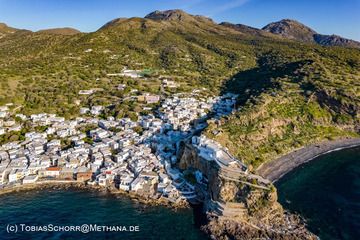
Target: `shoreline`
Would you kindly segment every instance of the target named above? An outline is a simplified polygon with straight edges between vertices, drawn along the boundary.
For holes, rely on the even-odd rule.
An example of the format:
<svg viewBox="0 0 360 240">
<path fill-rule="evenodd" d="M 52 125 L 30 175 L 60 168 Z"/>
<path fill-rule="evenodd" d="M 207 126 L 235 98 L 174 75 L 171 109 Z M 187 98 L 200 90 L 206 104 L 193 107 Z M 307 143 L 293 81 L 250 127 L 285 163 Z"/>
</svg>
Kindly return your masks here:
<svg viewBox="0 0 360 240">
<path fill-rule="evenodd" d="M 263 164 L 255 171 L 261 176 L 268 179 L 274 183 L 280 179 L 285 175 L 296 168 L 303 164 L 308 162 L 320 156 L 331 152 L 338 151 L 344 149 L 356 147 L 360 146 L 360 138 L 353 138 L 349 139 L 341 139 L 330 141 L 324 141 L 316 144 L 312 144 L 296 150 L 285 155 L 272 161 Z"/>
<path fill-rule="evenodd" d="M 3 195 L 22 192 L 37 190 L 53 189 L 54 190 L 67 190 L 71 189 L 78 190 L 82 190 L 100 192 L 107 193 L 114 196 L 120 195 L 126 197 L 135 202 L 138 202 L 146 205 L 153 206 L 162 206 L 174 209 L 189 208 L 190 204 L 184 201 L 178 202 L 172 202 L 164 198 L 157 198 L 157 199 L 146 196 L 140 195 L 132 192 L 128 192 L 114 188 L 108 187 L 103 187 L 96 185 L 91 185 L 84 182 L 70 181 L 58 181 L 50 180 L 48 181 L 40 181 L 35 183 L 29 184 L 23 184 L 0 189 L 0 197 Z"/>
</svg>

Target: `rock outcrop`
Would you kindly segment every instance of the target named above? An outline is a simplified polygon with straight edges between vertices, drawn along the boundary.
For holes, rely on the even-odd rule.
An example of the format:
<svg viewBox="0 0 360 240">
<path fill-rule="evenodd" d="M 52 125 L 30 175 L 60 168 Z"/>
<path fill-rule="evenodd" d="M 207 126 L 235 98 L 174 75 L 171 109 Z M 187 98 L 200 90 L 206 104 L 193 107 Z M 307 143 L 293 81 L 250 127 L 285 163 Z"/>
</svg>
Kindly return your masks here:
<svg viewBox="0 0 360 240">
<path fill-rule="evenodd" d="M 178 168 L 183 169 L 194 168 L 201 171 L 208 179 L 207 195 L 204 199 L 204 209 L 208 214 L 209 223 L 202 229 L 216 239 L 316 239 L 316 236 L 311 233 L 305 228 L 305 224 L 298 216 L 287 213 L 277 201 L 277 195 L 275 187 L 270 183 L 266 185 L 259 183 L 255 175 L 249 174 L 245 174 L 232 178 L 223 173 L 225 169 L 221 169 L 214 161 L 208 161 L 199 156 L 196 148 L 189 144 L 186 144 L 180 154 L 179 159 Z"/>
</svg>

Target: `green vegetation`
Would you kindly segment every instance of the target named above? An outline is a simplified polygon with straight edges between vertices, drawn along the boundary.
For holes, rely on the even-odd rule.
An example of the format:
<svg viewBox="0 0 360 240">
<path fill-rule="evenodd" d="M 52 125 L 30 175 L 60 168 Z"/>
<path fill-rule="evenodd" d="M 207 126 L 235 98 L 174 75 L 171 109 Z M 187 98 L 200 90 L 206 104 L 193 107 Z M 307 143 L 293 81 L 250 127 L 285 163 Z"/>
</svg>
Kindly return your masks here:
<svg viewBox="0 0 360 240">
<path fill-rule="evenodd" d="M 18 132 L 13 131 L 5 133 L 7 134 L 1 135 L 0 136 L 0 145 L 10 142 L 15 141 L 21 141 L 25 140 L 25 135 L 27 131 L 26 130 L 22 130 Z"/>
<path fill-rule="evenodd" d="M 112 22 L 94 33 L 70 35 L 59 35 L 18 31 L 0 39 L 0 105 L 10 101 L 23 106 L 21 111 L 27 114 L 39 112 L 56 113 L 69 118 L 77 116 L 80 108 L 101 105 L 108 106 L 103 116 L 126 117 L 136 120 L 139 114 L 146 114 L 145 104 L 138 102 L 134 97 L 147 93 L 170 95 L 177 92 L 190 91 L 196 88 L 207 88 L 206 93 L 218 94 L 230 91 L 239 94 L 238 105 L 239 111 L 223 120 L 221 126 L 210 124 L 206 134 L 229 148 L 232 153 L 255 168 L 265 161 L 271 160 L 294 149 L 312 142 L 343 137 L 354 137 L 359 135 L 360 77 L 360 50 L 340 47 L 327 47 L 290 41 L 269 35 L 241 33 L 199 17 L 187 16 L 180 21 L 170 20 L 156 21 L 149 19 L 134 18 Z M 138 70 L 142 70 L 143 78 L 133 79 L 108 74 L 121 72 L 124 68 Z M 162 93 L 160 76 L 174 80 L 181 85 L 175 89 L 166 89 Z M 91 95 L 78 95 L 79 91 L 95 88 L 96 92 Z M 214 135 L 214 129 L 221 130 L 220 134 Z M 126 87 L 122 90 L 117 87 L 123 83 Z M 7 135 L 0 138 L 12 137 Z"/>
<path fill-rule="evenodd" d="M 143 133 L 144 129 L 140 126 L 135 126 L 133 129 L 135 132 L 141 135 Z"/>
<path fill-rule="evenodd" d="M 351 51 L 346 55 L 342 54 L 344 50 L 338 49 L 327 49 L 322 55 L 322 59 L 318 56 L 305 59 L 301 59 L 301 54 L 289 50 L 268 54 L 265 59 L 260 60 L 256 69 L 240 73 L 225 85 L 224 91 L 232 91 L 240 94 L 239 103 L 240 108 L 238 112 L 224 120 L 220 128 L 212 124 L 208 129 L 207 134 L 226 146 L 240 159 L 256 168 L 264 162 L 269 161 L 302 146 L 312 143 L 346 137 L 359 137 L 359 84 L 355 84 L 359 76 L 359 72 L 348 62 L 359 62 L 359 56 L 354 56 Z M 220 130 L 221 134 L 213 135 L 215 129 Z M 337 68 L 342 68 L 342 75 L 337 73 Z M 337 53 L 337 58 L 333 56 Z M 297 55 L 299 59 L 294 59 Z"/>
</svg>

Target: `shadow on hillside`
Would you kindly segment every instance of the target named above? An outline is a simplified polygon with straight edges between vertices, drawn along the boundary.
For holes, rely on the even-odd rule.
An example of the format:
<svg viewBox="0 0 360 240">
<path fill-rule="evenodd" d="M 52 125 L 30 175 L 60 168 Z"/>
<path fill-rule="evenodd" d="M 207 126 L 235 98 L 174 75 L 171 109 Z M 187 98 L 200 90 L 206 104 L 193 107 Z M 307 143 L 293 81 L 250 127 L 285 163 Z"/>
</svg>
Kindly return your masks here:
<svg viewBox="0 0 360 240">
<path fill-rule="evenodd" d="M 239 95 L 237 104 L 241 106 L 250 99 L 254 99 L 262 93 L 271 89 L 276 89 L 280 87 L 279 81 L 276 81 L 277 78 L 287 78 L 291 75 L 294 75 L 295 71 L 305 64 L 305 61 L 298 61 L 290 63 L 285 64 L 273 65 L 269 62 L 267 58 L 262 58 L 257 61 L 258 67 L 253 68 L 248 70 L 242 71 L 236 74 L 223 84 L 221 91 L 221 95 L 229 92 Z M 292 78 L 292 80 L 296 80 L 296 78 Z"/>
</svg>

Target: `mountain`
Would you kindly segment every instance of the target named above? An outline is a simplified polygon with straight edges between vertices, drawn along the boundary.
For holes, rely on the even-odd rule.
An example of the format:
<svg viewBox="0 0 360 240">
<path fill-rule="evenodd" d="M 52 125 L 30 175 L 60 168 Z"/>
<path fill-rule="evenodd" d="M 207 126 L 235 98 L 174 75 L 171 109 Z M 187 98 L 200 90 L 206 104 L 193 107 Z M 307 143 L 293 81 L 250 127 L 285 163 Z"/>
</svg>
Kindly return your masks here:
<svg viewBox="0 0 360 240">
<path fill-rule="evenodd" d="M 360 48 L 360 43 L 353 40 L 343 38 L 339 36 L 333 35 L 326 35 L 318 34 L 317 32 L 303 24 L 297 21 L 289 19 L 283 19 L 283 20 L 276 22 L 271 23 L 262 28 L 262 30 L 275 34 L 279 35 L 285 38 L 298 41 L 309 43 L 315 43 L 326 46 L 334 46 L 353 47 Z"/>
<path fill-rule="evenodd" d="M 78 30 L 73 28 L 66 27 L 64 28 L 56 28 L 40 30 L 37 32 L 39 33 L 56 34 L 61 35 L 74 35 L 80 33 L 82 33 Z"/>
<path fill-rule="evenodd" d="M 271 23 L 262 28 L 262 30 L 275 34 L 280 35 L 286 38 L 305 42 L 313 42 L 313 35 L 317 33 L 316 32 L 310 28 L 299 22 L 294 20 L 288 19 L 283 19 L 283 20 L 276 22 Z"/>
<path fill-rule="evenodd" d="M 360 48 L 360 42 L 358 42 L 353 40 L 347 39 L 337 35 L 329 35 L 315 34 L 314 37 L 315 42 L 316 42 L 321 45 L 328 46 L 336 46 L 349 47 Z"/>
<path fill-rule="evenodd" d="M 177 9 L 175 10 L 159 11 L 155 11 L 146 15 L 144 18 L 135 17 L 126 19 L 122 18 L 115 19 L 107 23 L 98 30 L 97 33 L 102 34 L 100 32 L 115 33 L 123 32 L 131 29 L 134 31 L 139 30 L 144 31 L 148 31 L 149 33 L 162 34 L 157 37 L 163 38 L 163 36 L 170 37 L 166 33 L 177 34 L 184 33 L 183 37 L 189 33 L 206 34 L 212 33 L 213 34 L 227 34 L 228 30 L 212 21 L 212 19 L 198 15 L 192 15 Z M 170 38 L 166 46 L 173 41 Z M 187 38 L 191 38 L 191 36 L 186 36 Z M 147 40 L 143 39 L 146 43 Z"/>
</svg>

